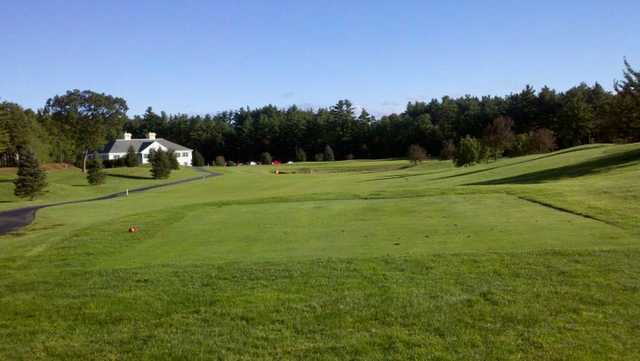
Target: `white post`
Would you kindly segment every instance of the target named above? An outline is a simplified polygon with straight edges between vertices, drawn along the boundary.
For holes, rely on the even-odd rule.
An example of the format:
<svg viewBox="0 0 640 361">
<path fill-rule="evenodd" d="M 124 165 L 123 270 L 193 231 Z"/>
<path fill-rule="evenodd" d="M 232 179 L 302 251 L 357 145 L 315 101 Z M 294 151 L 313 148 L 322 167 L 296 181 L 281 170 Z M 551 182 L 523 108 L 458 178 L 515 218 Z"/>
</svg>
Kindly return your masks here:
<svg viewBox="0 0 640 361">
<path fill-rule="evenodd" d="M 129 192 L 129 191 L 130 190 L 126 189 L 125 193 L 128 198 Z"/>
</svg>

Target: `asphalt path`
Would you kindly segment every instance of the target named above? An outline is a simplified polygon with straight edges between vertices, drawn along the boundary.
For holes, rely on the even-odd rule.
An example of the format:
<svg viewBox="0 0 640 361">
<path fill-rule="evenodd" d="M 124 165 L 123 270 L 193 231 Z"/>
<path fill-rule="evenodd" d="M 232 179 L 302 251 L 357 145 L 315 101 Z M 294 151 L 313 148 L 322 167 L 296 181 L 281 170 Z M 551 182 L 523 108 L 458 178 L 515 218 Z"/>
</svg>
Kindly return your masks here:
<svg viewBox="0 0 640 361">
<path fill-rule="evenodd" d="M 99 201 L 123 197 L 127 195 L 127 191 L 123 191 L 89 199 L 62 202 L 33 206 L 20 208 L 0 212 L 0 236 L 15 231 L 32 223 L 35 218 L 37 211 L 44 208 L 66 205 Z M 128 190 L 128 193 L 139 193 L 154 189 L 187 183 L 212 177 L 221 176 L 221 173 L 213 172 L 201 167 L 193 167 L 194 170 L 201 172 L 203 176 L 192 177 L 170 182 L 141 187 Z"/>
</svg>

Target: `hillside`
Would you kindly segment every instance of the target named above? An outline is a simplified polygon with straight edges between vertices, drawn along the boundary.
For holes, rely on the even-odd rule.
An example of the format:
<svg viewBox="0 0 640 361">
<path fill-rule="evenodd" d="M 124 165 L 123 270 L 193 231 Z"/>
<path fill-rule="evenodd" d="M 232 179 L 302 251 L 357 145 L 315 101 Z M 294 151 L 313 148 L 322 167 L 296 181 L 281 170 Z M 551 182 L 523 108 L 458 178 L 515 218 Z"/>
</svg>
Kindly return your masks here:
<svg viewBox="0 0 640 361">
<path fill-rule="evenodd" d="M 217 168 L 224 176 L 110 200 L 42 209 L 31 226 L 0 238 L 0 341 L 0 358 L 21 359 L 432 359 L 534 359 L 539 360 L 584 359 L 632 360 L 640 357 L 638 322 L 640 310 L 640 144 L 619 145 L 595 144 L 545 154 L 506 159 L 458 169 L 448 161 L 427 161 L 412 168 L 403 160 L 370 160 L 282 165 L 282 174 L 275 175 L 271 166 Z M 109 192 L 151 181 L 140 177 L 147 169 L 119 170 L 102 191 L 82 187 L 76 169 L 50 172 L 51 192 L 42 202 L 86 198 L 93 192 Z M 1 210 L 25 205 L 9 196 L 12 174 L 5 170 L 0 181 Z M 130 225 L 140 226 L 140 233 L 127 233 Z M 192 170 L 182 170 L 176 177 L 192 176 Z"/>
</svg>

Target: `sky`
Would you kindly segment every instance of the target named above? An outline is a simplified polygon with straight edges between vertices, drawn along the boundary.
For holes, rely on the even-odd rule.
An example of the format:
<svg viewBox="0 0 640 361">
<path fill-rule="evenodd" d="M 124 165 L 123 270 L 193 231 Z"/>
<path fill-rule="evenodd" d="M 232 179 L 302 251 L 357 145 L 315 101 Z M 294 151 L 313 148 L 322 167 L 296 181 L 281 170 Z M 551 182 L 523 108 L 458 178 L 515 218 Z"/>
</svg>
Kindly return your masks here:
<svg viewBox="0 0 640 361">
<path fill-rule="evenodd" d="M 43 107 L 47 99 L 70 89 L 88 89 L 126 98 L 130 115 L 143 113 L 148 106 L 171 113 L 201 114 L 264 105 L 315 107 L 329 106 L 345 98 L 377 115 L 403 111 L 407 102 L 444 96 L 483 95 L 504 95 L 521 90 L 527 83 L 537 88 L 547 85 L 562 91 L 582 82 L 599 82 L 608 90 L 622 75 L 624 57 L 640 68 L 640 24 L 635 16 L 640 12 L 640 1 L 544 1 L 430 1 L 426 0 L 396 1 L 257 1 L 149 1 L 3 0 L 0 9 L 0 100 L 15 102 L 33 109 Z"/>
</svg>

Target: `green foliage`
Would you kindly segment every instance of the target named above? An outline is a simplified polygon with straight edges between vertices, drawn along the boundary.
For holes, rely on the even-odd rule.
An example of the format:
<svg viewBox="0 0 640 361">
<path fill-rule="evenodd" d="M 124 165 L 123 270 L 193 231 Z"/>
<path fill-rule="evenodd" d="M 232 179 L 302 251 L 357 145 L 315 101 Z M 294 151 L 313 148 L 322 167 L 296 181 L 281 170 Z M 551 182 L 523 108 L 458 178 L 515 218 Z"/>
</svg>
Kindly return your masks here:
<svg viewBox="0 0 640 361">
<path fill-rule="evenodd" d="M 172 170 L 178 170 L 180 167 L 180 165 L 177 159 L 177 156 L 174 150 L 169 150 L 167 153 L 168 159 L 169 157 L 170 166 Z"/>
<path fill-rule="evenodd" d="M 324 161 L 324 154 L 322 153 L 316 153 L 314 156 L 314 160 L 317 162 L 321 162 Z"/>
<path fill-rule="evenodd" d="M 195 150 L 192 155 L 192 166 L 199 167 L 201 167 L 205 165 L 205 160 L 201 153 L 196 150 Z"/>
<path fill-rule="evenodd" d="M 423 149 L 420 145 L 414 144 L 409 147 L 408 151 L 408 155 L 407 155 L 410 162 L 415 165 L 427 159 L 428 157 L 426 152 L 424 148 Z"/>
<path fill-rule="evenodd" d="M 267 152 L 263 152 L 260 156 L 260 162 L 263 164 L 271 164 L 272 162 L 272 158 L 271 154 Z"/>
<path fill-rule="evenodd" d="M 89 184 L 93 185 L 97 185 L 104 184 L 106 180 L 106 174 L 104 170 L 103 163 L 98 153 L 94 153 L 92 159 L 89 160 L 87 166 L 87 180 Z"/>
<path fill-rule="evenodd" d="M 133 146 L 129 146 L 125 159 L 126 166 L 129 167 L 135 167 L 139 166 L 139 157 L 135 150 Z"/>
<path fill-rule="evenodd" d="M 46 173 L 41 169 L 37 158 L 34 152 L 28 148 L 21 148 L 19 151 L 19 155 L 17 177 L 14 181 L 15 188 L 13 193 L 18 197 L 32 200 L 44 193 L 44 190 L 47 185 L 46 178 Z"/>
<path fill-rule="evenodd" d="M 48 100 L 44 109 L 44 114 L 51 117 L 51 124 L 61 130 L 57 135 L 65 137 L 74 143 L 76 158 L 81 158 L 83 171 L 86 171 L 86 163 L 89 152 L 102 147 L 108 139 L 114 139 L 119 135 L 127 118 L 126 114 L 128 107 L 124 99 L 102 93 L 98 93 L 88 90 L 81 91 L 76 89 L 68 91 L 63 95 L 57 95 Z"/>
<path fill-rule="evenodd" d="M 165 179 L 169 178 L 172 170 L 172 166 L 169 154 L 163 150 L 159 149 L 151 152 L 149 157 L 151 165 L 151 174 L 154 179 Z"/>
<path fill-rule="evenodd" d="M 299 147 L 296 147 L 295 150 L 295 160 L 298 162 L 306 162 L 307 158 L 306 153 L 303 148 Z"/>
<path fill-rule="evenodd" d="M 225 166 L 226 164 L 226 162 L 224 156 L 220 155 L 219 155 L 215 157 L 215 165 L 218 166 Z"/>
<path fill-rule="evenodd" d="M 326 161 L 334 161 L 335 159 L 333 150 L 330 145 L 326 144 L 324 149 L 323 156 L 323 160 Z"/>
<path fill-rule="evenodd" d="M 471 137 L 467 135 L 467 136 L 461 139 L 456 151 L 455 162 L 456 166 L 469 166 L 474 164 L 478 162 L 482 159 L 482 146 L 480 142 L 475 138 Z"/>
</svg>

